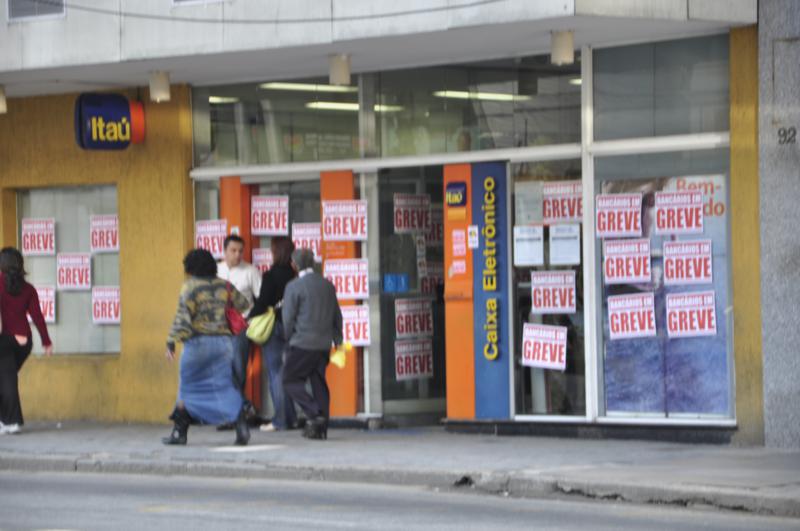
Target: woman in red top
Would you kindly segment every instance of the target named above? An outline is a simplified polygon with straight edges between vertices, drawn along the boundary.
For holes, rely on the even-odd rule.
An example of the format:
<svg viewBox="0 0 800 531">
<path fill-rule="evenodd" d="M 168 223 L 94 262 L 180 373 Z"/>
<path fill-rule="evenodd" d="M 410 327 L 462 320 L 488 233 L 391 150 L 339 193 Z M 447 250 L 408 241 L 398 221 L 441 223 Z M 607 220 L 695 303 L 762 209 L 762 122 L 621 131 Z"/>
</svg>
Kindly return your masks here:
<svg viewBox="0 0 800 531">
<path fill-rule="evenodd" d="M 0 314 L 2 330 L 0 337 L 0 434 L 19 433 L 23 420 L 18 389 L 18 372 L 32 350 L 32 333 L 27 318 L 29 314 L 38 330 L 46 355 L 52 355 L 52 345 L 40 307 L 37 293 L 34 287 L 25 280 L 24 262 L 21 253 L 15 248 L 7 247 L 0 250 Z"/>
</svg>

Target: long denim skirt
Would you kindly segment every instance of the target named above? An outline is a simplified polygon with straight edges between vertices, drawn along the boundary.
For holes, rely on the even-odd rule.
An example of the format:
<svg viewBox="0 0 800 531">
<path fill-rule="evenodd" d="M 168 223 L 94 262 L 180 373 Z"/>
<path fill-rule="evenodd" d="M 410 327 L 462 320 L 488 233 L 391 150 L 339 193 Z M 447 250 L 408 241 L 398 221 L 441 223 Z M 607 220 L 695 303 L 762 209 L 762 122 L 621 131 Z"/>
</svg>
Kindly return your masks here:
<svg viewBox="0 0 800 531">
<path fill-rule="evenodd" d="M 180 362 L 180 374 L 178 400 L 183 402 L 192 418 L 205 424 L 219 424 L 235 421 L 243 405 L 243 396 L 234 386 L 232 376 L 232 362 L 234 347 L 233 336 L 204 335 L 193 337 L 185 342 Z"/>
</svg>

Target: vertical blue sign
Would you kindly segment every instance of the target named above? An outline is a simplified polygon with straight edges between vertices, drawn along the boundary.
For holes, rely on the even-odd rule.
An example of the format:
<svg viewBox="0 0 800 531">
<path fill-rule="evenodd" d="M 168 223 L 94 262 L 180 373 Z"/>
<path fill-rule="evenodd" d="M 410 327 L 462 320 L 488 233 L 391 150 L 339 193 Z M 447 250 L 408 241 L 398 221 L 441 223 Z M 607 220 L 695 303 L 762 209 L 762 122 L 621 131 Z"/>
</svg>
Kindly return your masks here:
<svg viewBox="0 0 800 531">
<path fill-rule="evenodd" d="M 475 346 L 475 418 L 492 419 L 510 419 L 510 372 L 511 354 L 508 338 L 510 307 L 510 287 L 508 275 L 509 256 L 507 226 L 508 217 L 506 164 L 502 162 L 478 163 L 472 166 L 472 224 L 478 226 L 479 244 L 478 249 L 473 249 Z"/>
</svg>

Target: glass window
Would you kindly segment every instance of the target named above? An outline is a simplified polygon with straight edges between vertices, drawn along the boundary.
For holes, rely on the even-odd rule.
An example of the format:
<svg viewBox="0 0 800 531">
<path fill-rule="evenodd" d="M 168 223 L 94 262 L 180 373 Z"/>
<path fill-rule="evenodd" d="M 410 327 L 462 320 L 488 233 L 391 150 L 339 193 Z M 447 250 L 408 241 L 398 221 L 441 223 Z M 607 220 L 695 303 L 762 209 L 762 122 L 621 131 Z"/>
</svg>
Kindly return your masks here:
<svg viewBox="0 0 800 531">
<path fill-rule="evenodd" d="M 602 295 L 599 304 L 602 308 L 599 333 L 601 337 L 603 406 L 607 415 L 639 415 L 665 417 L 732 416 L 732 316 L 727 310 L 730 303 L 728 208 L 728 149 L 703 152 L 684 152 L 602 158 L 596 160 L 597 190 L 602 193 L 642 193 L 642 234 L 650 243 L 652 282 L 605 285 L 601 266 L 595 280 Z M 714 291 L 715 297 L 716 334 L 704 337 L 668 338 L 666 300 L 669 294 Z M 654 193 L 662 191 L 684 191 L 697 190 L 703 193 L 703 234 L 677 235 L 655 235 Z M 610 340 L 608 296 L 654 292 L 656 337 Z M 701 240 L 711 239 L 712 280 L 695 285 L 665 285 L 665 262 L 662 250 L 665 243 Z M 597 263 L 603 264 L 602 245 L 598 239 Z M 669 269 L 675 274 L 674 264 Z"/>
<path fill-rule="evenodd" d="M 195 181 L 195 220 L 208 220 L 219 219 L 219 197 L 220 193 L 218 180 L 212 181 Z"/>
<path fill-rule="evenodd" d="M 90 253 L 90 215 L 117 214 L 117 195 L 115 186 L 95 186 L 90 187 L 33 189 L 18 192 L 18 210 L 20 221 L 24 218 L 55 218 L 56 253 Z M 55 290 L 55 322 L 47 326 L 56 352 L 62 354 L 115 353 L 120 352 L 120 326 L 108 324 L 99 325 L 93 324 L 91 290 L 79 291 L 61 291 Z M 119 286 L 119 253 L 94 254 L 91 259 L 91 286 Z M 48 286 L 56 288 L 56 256 L 25 256 L 25 266 L 28 273 L 27 281 L 38 288 Z M 34 352 L 42 352 L 39 335 L 34 331 Z"/>
<path fill-rule="evenodd" d="M 727 131 L 729 122 L 728 71 L 728 35 L 722 35 L 595 50 L 593 55 L 594 73 L 594 109 L 595 139 L 600 140 L 723 131 Z"/>
<path fill-rule="evenodd" d="M 514 272 L 513 303 L 515 339 L 514 375 L 516 415 L 585 415 L 585 385 L 584 320 L 581 231 L 581 160 L 512 164 L 511 169 L 514 180 L 514 202 L 513 223 L 515 232 L 523 228 L 536 228 L 539 232 L 538 243 L 515 238 L 513 253 Z M 564 371 L 529 366 L 523 360 L 523 331 L 526 323 L 566 327 L 566 356 Z M 535 294 L 532 285 L 533 276 L 544 272 L 567 273 L 559 276 L 565 281 L 567 296 L 556 301 L 551 296 L 555 290 L 537 289 Z"/>
</svg>

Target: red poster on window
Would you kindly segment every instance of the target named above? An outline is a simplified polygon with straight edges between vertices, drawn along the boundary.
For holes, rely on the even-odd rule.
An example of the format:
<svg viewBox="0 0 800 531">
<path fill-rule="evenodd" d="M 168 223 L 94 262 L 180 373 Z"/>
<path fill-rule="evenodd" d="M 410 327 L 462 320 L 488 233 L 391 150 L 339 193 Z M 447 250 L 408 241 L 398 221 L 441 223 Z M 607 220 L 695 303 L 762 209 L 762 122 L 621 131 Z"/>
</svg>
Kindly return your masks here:
<svg viewBox="0 0 800 531">
<path fill-rule="evenodd" d="M 58 253 L 57 258 L 57 289 L 61 291 L 78 290 L 89 290 L 91 287 L 91 255 L 88 253 Z"/>
<path fill-rule="evenodd" d="M 576 310 L 576 281 L 575 271 L 531 271 L 531 287 L 532 303 L 531 314 L 574 314 Z"/>
<path fill-rule="evenodd" d="M 652 337 L 657 335 L 655 319 L 654 300 L 653 292 L 641 293 L 608 297 L 608 314 L 611 340 L 645 337 Z"/>
<path fill-rule="evenodd" d="M 651 264 L 650 243 L 649 239 L 634 239 L 632 240 L 607 240 L 603 242 L 603 261 L 604 281 L 606 285 L 617 284 L 628 284 L 647 283 L 651 282 Z"/>
<path fill-rule="evenodd" d="M 21 221 L 21 238 L 22 246 L 21 253 L 25 256 L 52 256 L 56 254 L 55 241 L 55 222 L 54 218 L 23 218 Z"/>
<path fill-rule="evenodd" d="M 120 290 L 118 286 L 106 286 L 104 287 L 96 287 L 92 288 L 92 319 L 94 324 L 120 324 Z"/>
<path fill-rule="evenodd" d="M 442 262 L 427 262 L 426 275 L 420 279 L 420 285 L 421 293 L 425 295 L 437 295 L 437 287 L 444 284 L 444 266 Z"/>
<path fill-rule="evenodd" d="M 703 193 L 699 191 L 685 191 L 681 192 L 655 192 L 655 216 L 656 220 L 655 231 L 656 235 L 675 234 L 703 234 Z"/>
<path fill-rule="evenodd" d="M 368 273 L 368 259 L 341 259 L 339 260 L 326 260 L 324 263 L 324 276 L 333 283 L 336 289 L 337 298 L 342 300 L 365 299 L 369 298 Z"/>
<path fill-rule="evenodd" d="M 367 220 L 367 202 L 363 200 L 339 200 L 335 201 L 322 201 L 322 217 L 323 239 L 327 241 L 365 241 L 368 235 Z"/>
<path fill-rule="evenodd" d="M 668 286 L 708 284 L 713 283 L 712 254 L 712 240 L 707 240 L 663 242 L 664 284 Z"/>
<path fill-rule="evenodd" d="M 542 204 L 543 224 L 549 224 L 577 222 L 581 222 L 583 216 L 582 193 L 582 182 L 579 180 L 571 181 L 556 181 L 543 183 L 542 188 Z"/>
<path fill-rule="evenodd" d="M 299 249 L 308 249 L 313 251 L 316 262 L 322 262 L 321 251 L 321 223 L 292 223 L 292 237 L 295 247 Z"/>
<path fill-rule="evenodd" d="M 429 229 L 428 229 L 425 234 L 426 247 L 441 247 L 443 244 L 443 211 L 441 207 L 437 208 L 435 207 L 431 209 L 431 220 Z"/>
<path fill-rule="evenodd" d="M 196 221 L 195 228 L 195 247 L 199 249 L 204 249 L 209 251 L 215 259 L 221 259 L 224 255 L 224 241 L 227 235 L 227 220 L 206 220 Z"/>
<path fill-rule="evenodd" d="M 369 346 L 371 341 L 370 336 L 370 317 L 368 305 L 341 306 L 343 322 L 343 337 L 345 342 L 349 342 L 354 346 Z"/>
<path fill-rule="evenodd" d="M 45 323 L 52 324 L 56 322 L 56 305 L 55 290 L 54 286 L 36 286 L 35 288 L 38 296 L 40 309 L 44 318 Z M 28 320 L 31 321 L 30 316 L 28 316 Z"/>
<path fill-rule="evenodd" d="M 430 230 L 431 218 L 430 195 L 426 194 L 409 194 L 395 193 L 393 197 L 394 213 L 393 217 L 394 221 L 394 232 L 397 234 L 402 234 L 422 232 L 426 232 Z"/>
<path fill-rule="evenodd" d="M 262 274 L 272 267 L 273 259 L 271 249 L 261 248 L 256 248 L 252 250 L 252 263 Z"/>
<path fill-rule="evenodd" d="M 600 238 L 615 238 L 642 237 L 642 216 L 641 212 L 642 202 L 642 193 L 634 194 L 601 194 L 596 197 L 596 235 Z"/>
<path fill-rule="evenodd" d="M 705 291 L 703 292 L 677 293 L 667 294 L 666 299 L 667 326 L 668 338 L 678 338 L 708 336 L 713 336 L 717 334 L 716 324 L 715 291 Z"/>
<path fill-rule="evenodd" d="M 98 253 L 102 253 L 119 252 L 119 246 L 118 215 L 96 215 L 90 217 L 90 250 L 93 254 Z"/>
<path fill-rule="evenodd" d="M 523 330 L 522 353 L 522 365 L 545 369 L 566 370 L 567 327 L 529 323 L 525 323 Z"/>
<path fill-rule="evenodd" d="M 395 342 L 395 372 L 397 381 L 429 378 L 433 378 L 433 358 L 432 341 L 429 339 L 414 339 L 410 340 L 401 340 Z"/>
<path fill-rule="evenodd" d="M 278 196 L 253 196 L 251 200 L 251 234 L 259 236 L 285 236 L 289 234 L 288 219 L 289 221 L 289 197 L 285 195 Z"/>
<path fill-rule="evenodd" d="M 397 339 L 404 339 L 414 337 L 433 337 L 433 320 L 432 301 L 429 299 L 395 299 L 395 326 Z"/>
</svg>

